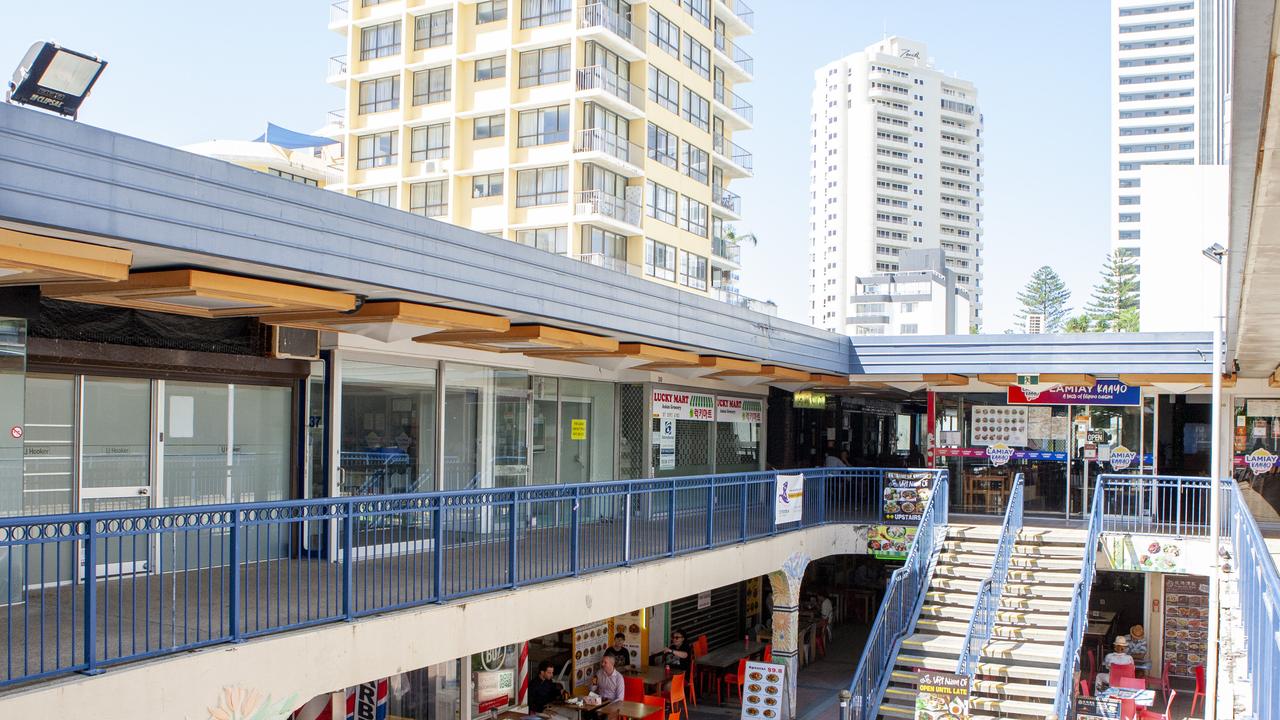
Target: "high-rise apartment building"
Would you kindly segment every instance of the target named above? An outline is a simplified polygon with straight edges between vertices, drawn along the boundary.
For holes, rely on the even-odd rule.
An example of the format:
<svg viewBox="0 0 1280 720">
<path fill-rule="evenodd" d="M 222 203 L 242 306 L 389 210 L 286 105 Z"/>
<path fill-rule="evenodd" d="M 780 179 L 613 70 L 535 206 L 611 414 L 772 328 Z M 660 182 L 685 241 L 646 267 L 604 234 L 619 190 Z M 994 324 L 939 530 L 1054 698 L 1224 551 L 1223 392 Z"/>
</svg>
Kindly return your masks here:
<svg viewBox="0 0 1280 720">
<path fill-rule="evenodd" d="M 1142 206 L 1151 204 L 1149 197 L 1144 199 L 1142 167 L 1226 164 L 1227 160 L 1231 49 L 1229 32 L 1233 0 L 1183 0 L 1159 2 L 1148 0 L 1112 0 L 1111 7 L 1111 146 L 1111 250 L 1133 258 L 1140 266 L 1146 254 L 1163 251 L 1163 239 L 1142 236 Z"/>
<path fill-rule="evenodd" d="M 651 2 L 550 0 L 353 0 L 336 3 L 329 27 L 345 36 L 347 53 L 330 60 L 329 82 L 346 89 L 345 110 L 333 112 L 334 133 L 346 147 L 345 189 L 347 193 L 665 284 L 734 301 L 739 254 L 730 232 L 741 213 L 740 197 L 728 189 L 732 180 L 752 174 L 752 155 L 738 145 L 736 134 L 752 126 L 752 106 L 740 97 L 738 85 L 752 79 L 753 63 L 737 42 L 752 31 L 753 13 L 739 0 L 655 0 Z"/>
<path fill-rule="evenodd" d="M 935 68 L 924 44 L 892 36 L 816 70 L 811 120 L 810 293 L 810 324 L 851 335 L 884 333 L 882 322 L 860 321 L 857 278 L 900 270 L 902 253 L 915 249 L 944 249 L 946 267 L 956 272 L 956 282 L 971 301 L 970 320 L 957 332 L 968 332 L 968 324 L 981 324 L 983 122 L 974 85 Z"/>
</svg>

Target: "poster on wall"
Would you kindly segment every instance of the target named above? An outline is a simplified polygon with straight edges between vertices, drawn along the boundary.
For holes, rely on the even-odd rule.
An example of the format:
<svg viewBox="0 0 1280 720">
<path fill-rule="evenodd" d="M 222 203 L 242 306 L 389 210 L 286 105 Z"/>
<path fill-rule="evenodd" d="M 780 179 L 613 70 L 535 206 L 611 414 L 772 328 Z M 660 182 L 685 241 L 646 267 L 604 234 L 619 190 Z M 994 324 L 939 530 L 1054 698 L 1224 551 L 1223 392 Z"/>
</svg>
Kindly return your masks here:
<svg viewBox="0 0 1280 720">
<path fill-rule="evenodd" d="M 574 628 L 573 645 L 573 670 L 572 685 L 574 689 L 589 687 L 604 653 L 611 641 L 609 622 L 601 621 Z"/>
<path fill-rule="evenodd" d="M 659 458 L 658 467 L 661 471 L 674 469 L 676 462 L 676 420 L 663 419 L 659 421 L 660 427 L 657 440 Z"/>
<path fill-rule="evenodd" d="M 748 619 L 754 619 L 759 618 L 762 610 L 762 583 L 760 577 L 753 577 L 747 581 L 746 590 L 746 612 Z"/>
<path fill-rule="evenodd" d="M 740 715 L 741 720 L 781 720 L 787 706 L 787 684 L 785 680 L 786 669 L 784 665 L 754 661 L 747 661 L 745 669 L 745 677 L 742 688 L 742 705 Z"/>
<path fill-rule="evenodd" d="M 802 521 L 804 493 L 803 483 L 804 475 L 786 475 L 778 474 L 775 480 L 775 524 L 780 525 L 792 522 Z"/>
<path fill-rule="evenodd" d="M 883 490 L 883 519 L 888 522 L 918 521 L 922 518 L 924 509 L 932 492 L 933 473 L 926 471 L 884 471 Z"/>
<path fill-rule="evenodd" d="M 716 397 L 716 419 L 720 422 L 739 422 L 761 424 L 763 420 L 763 404 L 761 400 L 723 397 Z"/>
<path fill-rule="evenodd" d="M 919 720 L 948 720 L 967 717 L 969 713 L 970 680 L 967 676 L 941 672 L 924 672 L 918 676 L 914 719 Z"/>
<path fill-rule="evenodd" d="M 612 629 L 608 636 L 608 642 L 612 643 L 613 636 L 621 632 L 624 636 L 624 646 L 630 653 L 632 667 L 644 667 L 647 663 L 647 654 L 645 648 L 644 637 L 647 627 L 645 609 L 629 612 L 625 615 L 615 616 L 611 621 Z"/>
<path fill-rule="evenodd" d="M 1162 649 L 1164 662 L 1172 663 L 1171 674 L 1176 676 L 1193 677 L 1195 666 L 1204 664 L 1208 638 L 1208 579 L 1201 576 L 1171 576 L 1165 578 L 1164 591 L 1163 644 Z"/>
<path fill-rule="evenodd" d="M 884 560 L 904 560 L 908 555 L 910 547 L 917 531 L 917 527 L 880 525 L 869 528 L 868 533 L 868 553 L 874 557 Z"/>
<path fill-rule="evenodd" d="M 1120 720 L 1121 702 L 1117 700 L 1103 699 L 1079 696 L 1074 700 L 1074 715 L 1077 720 Z"/>
<path fill-rule="evenodd" d="M 1028 431 L 1028 413 L 1026 407 L 980 406 L 972 406 L 971 427 L 972 444 L 978 446 L 990 446 L 998 443 L 1013 447 L 1023 447 L 1027 445 Z"/>
<path fill-rule="evenodd" d="M 514 683 L 515 671 L 509 670 L 477 671 L 473 673 L 474 694 L 479 712 L 485 712 L 510 705 L 514 689 Z"/>
<path fill-rule="evenodd" d="M 1053 409 L 1049 407 L 1026 407 L 1027 427 L 1026 433 L 1028 439 L 1045 440 L 1053 439 L 1058 436 L 1053 435 Z M 1065 434 L 1061 437 L 1065 438 Z"/>
<path fill-rule="evenodd" d="M 688 420 L 711 422 L 715 420 L 715 411 L 716 405 L 714 396 L 710 395 L 671 390 L 653 389 L 652 394 L 652 417 L 657 419 Z"/>
<path fill-rule="evenodd" d="M 1103 535 L 1102 544 L 1103 551 L 1113 570 L 1139 572 L 1184 573 L 1208 566 L 1208 558 L 1199 550 L 1200 542 L 1189 544 L 1183 539 L 1164 536 L 1121 534 L 1107 534 Z"/>
</svg>

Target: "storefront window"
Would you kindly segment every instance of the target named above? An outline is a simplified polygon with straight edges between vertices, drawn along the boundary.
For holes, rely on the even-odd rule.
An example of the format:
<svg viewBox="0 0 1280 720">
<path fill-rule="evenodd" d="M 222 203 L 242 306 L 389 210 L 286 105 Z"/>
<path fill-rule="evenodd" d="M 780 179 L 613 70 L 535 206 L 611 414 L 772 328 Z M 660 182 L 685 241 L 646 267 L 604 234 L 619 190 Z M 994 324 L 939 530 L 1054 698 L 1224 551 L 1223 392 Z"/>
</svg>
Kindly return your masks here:
<svg viewBox="0 0 1280 720">
<path fill-rule="evenodd" d="M 1280 398 L 1256 399 L 1236 399 L 1233 429 L 1233 474 L 1246 505 L 1259 523 L 1280 523 L 1280 471 L 1276 470 L 1275 455 L 1280 454 Z"/>
<path fill-rule="evenodd" d="M 613 384 L 604 382 L 570 379 L 561 379 L 560 387 L 560 482 L 565 484 L 614 480 L 613 464 L 615 401 Z"/>
<path fill-rule="evenodd" d="M 715 423 L 715 399 L 713 395 L 674 390 L 655 388 L 652 393 L 651 448 L 651 465 L 654 477 L 673 477 L 712 473 L 712 434 Z"/>
<path fill-rule="evenodd" d="M 494 716 L 503 709 L 515 704 L 516 695 L 515 678 L 517 666 L 519 645 L 511 644 L 476 654 L 471 656 L 472 684 L 472 695 L 471 714 L 473 719 Z"/>
<path fill-rule="evenodd" d="M 70 375 L 45 375 L 31 374 L 26 377 L 23 482 L 23 513 L 31 515 L 73 512 L 75 378 Z"/>
<path fill-rule="evenodd" d="M 342 363 L 340 472 L 339 491 L 340 495 L 375 495 L 436 490 L 434 478 L 436 398 L 436 372 L 434 368 L 394 365 L 348 360 Z"/>
<path fill-rule="evenodd" d="M 454 660 L 394 676 L 389 679 L 388 696 L 388 716 L 405 720 L 453 720 L 459 716 L 460 705 L 459 660 Z"/>
<path fill-rule="evenodd" d="M 751 472 L 760 470 L 761 431 L 763 416 L 763 400 L 756 399 L 717 397 L 716 447 L 716 473 Z"/>
</svg>

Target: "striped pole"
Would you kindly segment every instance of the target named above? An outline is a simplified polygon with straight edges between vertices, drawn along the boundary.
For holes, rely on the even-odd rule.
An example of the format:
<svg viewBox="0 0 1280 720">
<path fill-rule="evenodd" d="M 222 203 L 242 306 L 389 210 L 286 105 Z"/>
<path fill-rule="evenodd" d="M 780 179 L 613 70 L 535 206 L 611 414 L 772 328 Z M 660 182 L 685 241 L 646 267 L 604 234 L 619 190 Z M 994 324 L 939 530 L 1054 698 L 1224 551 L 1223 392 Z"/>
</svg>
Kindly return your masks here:
<svg viewBox="0 0 1280 720">
<path fill-rule="evenodd" d="M 520 647 L 518 666 L 518 676 L 519 680 L 518 689 L 517 705 L 525 705 L 527 700 L 529 681 L 529 644 L 525 641 Z"/>
</svg>

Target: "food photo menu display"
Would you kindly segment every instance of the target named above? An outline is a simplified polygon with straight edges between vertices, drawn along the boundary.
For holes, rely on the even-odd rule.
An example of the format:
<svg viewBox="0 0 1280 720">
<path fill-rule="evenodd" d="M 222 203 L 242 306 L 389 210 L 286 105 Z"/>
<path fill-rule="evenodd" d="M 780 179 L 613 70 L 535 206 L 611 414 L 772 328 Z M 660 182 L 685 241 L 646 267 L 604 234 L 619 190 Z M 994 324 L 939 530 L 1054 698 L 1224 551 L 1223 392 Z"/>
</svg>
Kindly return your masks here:
<svg viewBox="0 0 1280 720">
<path fill-rule="evenodd" d="M 1208 586 L 1206 578 L 1198 576 L 1166 576 L 1165 581 L 1163 632 L 1163 661 L 1172 663 L 1171 675 L 1187 677 L 1195 676 L 1193 667 L 1204 664 L 1208 637 Z"/>
<path fill-rule="evenodd" d="M 740 718 L 744 720 L 778 720 L 783 717 L 785 693 L 785 667 L 777 664 L 754 661 L 748 661 L 745 669 L 746 673 L 742 689 L 742 706 Z"/>
<path fill-rule="evenodd" d="M 886 522 L 917 521 L 921 519 L 931 493 L 934 475 L 931 471 L 891 471 L 885 470 L 883 482 L 883 518 Z"/>
<path fill-rule="evenodd" d="M 1028 442 L 1028 408 L 1009 406 L 974 406 L 971 410 L 971 437 L 973 446 L 988 446 L 1000 443 L 1012 447 L 1025 447 Z"/>
<path fill-rule="evenodd" d="M 597 669 L 599 663 L 611 641 L 608 621 L 603 621 L 574 628 L 573 665 L 574 669 L 573 688 L 589 687 Z"/>
</svg>

